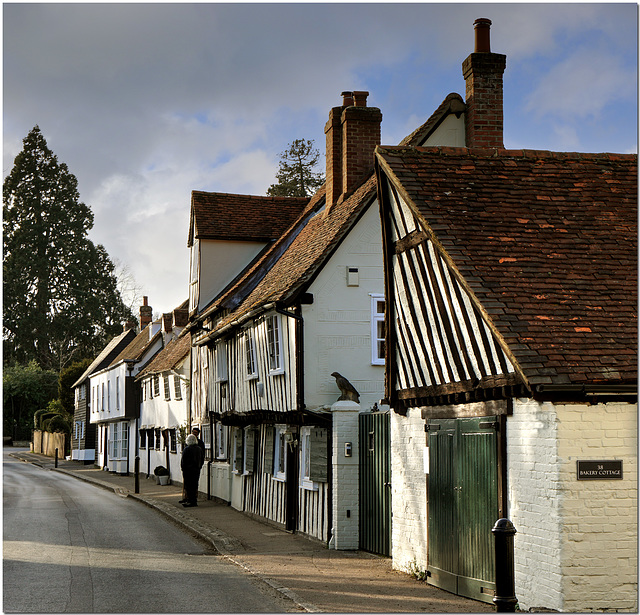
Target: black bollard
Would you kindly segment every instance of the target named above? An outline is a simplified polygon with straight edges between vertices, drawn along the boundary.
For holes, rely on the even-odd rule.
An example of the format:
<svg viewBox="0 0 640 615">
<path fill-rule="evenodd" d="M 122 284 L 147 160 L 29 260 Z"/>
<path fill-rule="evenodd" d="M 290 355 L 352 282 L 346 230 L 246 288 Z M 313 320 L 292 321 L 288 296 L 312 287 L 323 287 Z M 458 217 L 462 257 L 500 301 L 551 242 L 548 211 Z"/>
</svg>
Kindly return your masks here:
<svg viewBox="0 0 640 615">
<path fill-rule="evenodd" d="M 517 531 L 511 521 L 503 518 L 498 520 L 492 529 L 495 539 L 495 577 L 496 591 L 493 599 L 497 612 L 515 612 L 517 601 L 515 594 L 514 551 L 514 536 Z"/>
<path fill-rule="evenodd" d="M 58 468 L 58 448 L 55 448 L 54 467 L 57 468 Z"/>
<path fill-rule="evenodd" d="M 139 478 L 139 473 L 140 457 L 136 455 L 134 463 L 134 493 L 139 495 L 140 491 Z"/>
</svg>

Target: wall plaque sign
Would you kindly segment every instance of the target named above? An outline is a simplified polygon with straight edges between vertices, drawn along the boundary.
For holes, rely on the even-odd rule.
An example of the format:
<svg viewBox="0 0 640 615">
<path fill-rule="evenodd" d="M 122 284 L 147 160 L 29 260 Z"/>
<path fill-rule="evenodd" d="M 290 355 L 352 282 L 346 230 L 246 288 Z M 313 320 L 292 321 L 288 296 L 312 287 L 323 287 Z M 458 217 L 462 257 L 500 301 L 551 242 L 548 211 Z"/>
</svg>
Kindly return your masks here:
<svg viewBox="0 0 640 615">
<path fill-rule="evenodd" d="M 595 460 L 583 461 L 577 460 L 577 480 L 584 480 L 613 479 L 623 479 L 622 460 Z"/>
</svg>

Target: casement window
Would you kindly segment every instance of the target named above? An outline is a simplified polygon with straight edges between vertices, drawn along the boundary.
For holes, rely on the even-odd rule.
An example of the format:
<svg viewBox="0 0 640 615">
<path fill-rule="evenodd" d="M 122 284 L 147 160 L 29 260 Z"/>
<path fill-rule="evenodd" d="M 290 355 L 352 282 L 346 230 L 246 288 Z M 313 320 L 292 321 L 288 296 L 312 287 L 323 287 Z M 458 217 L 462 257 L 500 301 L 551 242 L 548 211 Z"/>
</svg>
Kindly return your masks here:
<svg viewBox="0 0 640 615">
<path fill-rule="evenodd" d="M 174 375 L 174 396 L 177 401 L 182 400 L 181 384 L 181 380 L 179 375 Z"/>
<path fill-rule="evenodd" d="M 86 398 L 86 389 L 87 385 L 83 384 L 82 384 L 79 389 L 80 393 L 80 399 L 83 400 Z"/>
<path fill-rule="evenodd" d="M 244 459 L 243 441 L 244 439 L 244 430 L 240 428 L 235 428 L 233 431 L 233 448 L 232 467 L 232 471 L 237 474 L 243 473 Z"/>
<path fill-rule="evenodd" d="M 253 473 L 255 465 L 255 454 L 256 448 L 255 444 L 257 431 L 252 425 L 244 429 L 243 464 L 243 474 L 249 474 Z"/>
<path fill-rule="evenodd" d="M 118 423 L 113 423 L 109 431 L 109 457 L 113 459 L 123 459 L 127 457 L 128 451 L 128 422 L 120 422 Z"/>
<path fill-rule="evenodd" d="M 116 378 L 116 410 L 118 411 L 120 408 L 120 398 L 119 394 L 120 386 L 120 378 L 118 375 Z"/>
<path fill-rule="evenodd" d="M 111 381 L 108 381 L 107 384 L 107 411 L 110 412 L 111 388 Z"/>
<path fill-rule="evenodd" d="M 169 401 L 171 397 L 170 392 L 170 383 L 169 376 L 168 374 L 163 377 L 164 387 L 164 400 Z"/>
<path fill-rule="evenodd" d="M 385 365 L 385 347 L 386 343 L 385 318 L 385 300 L 383 295 L 377 295 L 371 294 L 371 321 L 372 365 Z"/>
<path fill-rule="evenodd" d="M 120 454 L 121 458 L 126 458 L 128 453 L 128 423 L 121 423 L 120 443 L 121 445 L 120 450 Z"/>
<path fill-rule="evenodd" d="M 171 453 L 177 453 L 177 432 L 175 428 L 169 430 L 170 450 Z"/>
<path fill-rule="evenodd" d="M 226 382 L 228 378 L 227 361 L 227 343 L 223 341 L 218 343 L 216 347 L 216 380 L 219 382 Z"/>
<path fill-rule="evenodd" d="M 273 466 L 273 475 L 274 479 L 282 481 L 286 480 L 287 460 L 286 449 L 287 445 L 285 433 L 287 429 L 285 425 L 275 425 L 274 430 Z"/>
<path fill-rule="evenodd" d="M 253 379 L 258 377 L 254 337 L 252 329 L 246 329 L 244 333 L 244 348 L 246 372 L 247 379 Z"/>
<path fill-rule="evenodd" d="M 141 429 L 139 433 L 139 448 L 142 449 L 146 449 L 147 443 L 147 430 L 143 429 Z"/>
<path fill-rule="evenodd" d="M 156 430 L 155 428 L 155 447 L 153 447 L 157 450 L 161 450 L 161 444 L 162 440 L 161 431 L 158 427 Z"/>
<path fill-rule="evenodd" d="M 200 426 L 201 430 L 201 437 L 205 447 L 205 459 L 211 459 L 211 425 L 207 423 Z"/>
<path fill-rule="evenodd" d="M 215 423 L 215 458 L 218 460 L 223 460 L 227 459 L 227 443 L 228 439 L 229 427 L 224 425 L 220 423 Z"/>
<path fill-rule="evenodd" d="M 282 343 L 280 325 L 280 319 L 277 314 L 267 317 L 266 321 L 267 333 L 267 344 L 269 359 L 269 374 L 278 374 L 283 373 Z"/>
<path fill-rule="evenodd" d="M 319 482 L 327 482 L 328 478 L 328 467 L 327 444 L 328 435 L 326 429 L 317 427 L 302 427 L 300 433 L 300 486 L 305 489 L 312 490 L 317 490 Z"/>
<path fill-rule="evenodd" d="M 101 410 L 104 411 L 105 407 L 105 386 L 103 382 L 101 385 Z"/>
<path fill-rule="evenodd" d="M 154 374 L 153 379 L 153 397 L 158 397 L 160 394 L 159 380 L 159 376 Z"/>
</svg>

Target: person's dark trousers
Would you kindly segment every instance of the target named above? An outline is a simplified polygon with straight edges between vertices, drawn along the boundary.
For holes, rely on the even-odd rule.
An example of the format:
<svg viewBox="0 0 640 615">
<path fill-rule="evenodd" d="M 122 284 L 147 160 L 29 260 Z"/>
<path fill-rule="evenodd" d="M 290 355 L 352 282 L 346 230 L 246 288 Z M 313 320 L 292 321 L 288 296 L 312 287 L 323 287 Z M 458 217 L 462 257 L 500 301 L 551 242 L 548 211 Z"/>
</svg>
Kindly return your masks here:
<svg viewBox="0 0 640 615">
<path fill-rule="evenodd" d="M 199 480 L 199 476 L 197 475 L 183 474 L 184 486 L 186 494 L 186 499 L 188 503 L 193 505 L 197 505 L 198 484 Z"/>
</svg>

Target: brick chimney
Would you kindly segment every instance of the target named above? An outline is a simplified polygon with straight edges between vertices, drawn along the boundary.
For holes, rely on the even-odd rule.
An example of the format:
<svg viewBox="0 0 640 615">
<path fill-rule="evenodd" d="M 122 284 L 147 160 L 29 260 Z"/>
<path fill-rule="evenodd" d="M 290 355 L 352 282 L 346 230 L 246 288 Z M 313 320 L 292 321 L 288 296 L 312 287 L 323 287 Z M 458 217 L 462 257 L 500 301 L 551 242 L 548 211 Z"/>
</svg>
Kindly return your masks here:
<svg viewBox="0 0 640 615">
<path fill-rule="evenodd" d="M 506 55 L 490 53 L 490 28 L 492 21 L 481 17 L 474 22 L 475 36 L 475 51 L 466 58 L 462 65 L 462 70 L 466 85 L 466 100 L 467 110 L 465 115 L 467 147 L 484 148 L 504 148 L 503 139 L 503 74 L 506 67 Z"/>
<path fill-rule="evenodd" d="M 152 307 L 148 306 L 148 296 L 143 296 L 143 304 L 140 308 L 140 326 L 141 330 L 144 330 L 146 326 L 152 322 Z"/>
<path fill-rule="evenodd" d="M 373 166 L 374 148 L 381 143 L 380 129 L 382 117 L 380 109 L 373 107 L 367 107 L 368 92 L 355 91 L 353 92 L 343 92 L 343 106 L 331 108 L 328 121 L 325 126 L 326 142 L 326 181 L 327 191 L 326 195 L 327 211 L 334 205 L 344 199 L 357 185 L 359 181 Z"/>
</svg>

